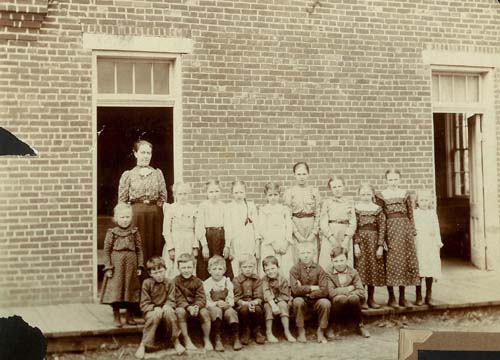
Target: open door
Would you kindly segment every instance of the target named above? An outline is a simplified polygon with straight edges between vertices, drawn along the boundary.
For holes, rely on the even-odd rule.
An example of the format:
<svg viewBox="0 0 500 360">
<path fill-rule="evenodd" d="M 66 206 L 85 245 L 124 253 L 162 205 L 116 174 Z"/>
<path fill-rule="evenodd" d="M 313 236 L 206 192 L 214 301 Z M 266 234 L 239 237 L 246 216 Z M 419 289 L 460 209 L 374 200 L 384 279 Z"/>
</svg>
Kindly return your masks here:
<svg viewBox="0 0 500 360">
<path fill-rule="evenodd" d="M 482 146 L 481 115 L 475 114 L 468 118 L 468 128 L 469 150 L 470 148 L 469 159 L 470 189 L 470 227 L 471 249 L 471 261 L 478 268 L 483 269 L 487 269 L 486 258 L 485 218 L 484 209 L 484 184 Z"/>
</svg>

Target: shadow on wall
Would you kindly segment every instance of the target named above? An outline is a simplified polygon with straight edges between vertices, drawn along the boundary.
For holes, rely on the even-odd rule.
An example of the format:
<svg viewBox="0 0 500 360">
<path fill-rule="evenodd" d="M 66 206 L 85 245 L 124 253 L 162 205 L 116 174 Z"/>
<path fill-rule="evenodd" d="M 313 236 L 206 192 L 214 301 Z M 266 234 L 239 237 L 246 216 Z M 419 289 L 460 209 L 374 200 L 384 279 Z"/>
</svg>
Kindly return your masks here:
<svg viewBox="0 0 500 360">
<path fill-rule="evenodd" d="M 27 156 L 37 156 L 37 152 L 27 144 L 19 139 L 14 135 L 5 129 L 0 127 L 0 156 L 6 155 Z"/>
</svg>

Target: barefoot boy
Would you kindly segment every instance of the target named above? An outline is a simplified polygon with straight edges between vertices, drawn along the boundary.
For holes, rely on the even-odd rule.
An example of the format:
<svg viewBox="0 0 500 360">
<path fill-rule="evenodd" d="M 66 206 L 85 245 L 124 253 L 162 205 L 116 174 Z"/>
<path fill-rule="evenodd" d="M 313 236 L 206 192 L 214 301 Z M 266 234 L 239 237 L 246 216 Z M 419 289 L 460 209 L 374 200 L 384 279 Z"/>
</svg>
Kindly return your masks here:
<svg viewBox="0 0 500 360">
<path fill-rule="evenodd" d="M 156 256 L 149 259 L 146 264 L 148 273 L 151 277 L 145 280 L 142 285 L 142 289 L 140 306 L 145 318 L 142 340 L 136 353 L 137 358 L 142 359 L 145 354 L 145 347 L 154 347 L 154 341 L 157 329 L 160 324 L 163 324 L 171 335 L 176 352 L 180 355 L 186 350 L 180 343 L 178 338 L 179 334 L 174 308 L 175 308 L 175 284 L 166 278 L 166 266 L 164 260 L 160 257 Z"/>
<path fill-rule="evenodd" d="M 261 261 L 263 269 L 266 275 L 262 279 L 263 296 L 265 301 L 264 306 L 266 322 L 266 336 L 269 343 L 278 342 L 278 339 L 272 334 L 272 327 L 274 316 L 279 316 L 284 330 L 284 334 L 289 342 L 295 342 L 296 340 L 290 332 L 289 325 L 289 310 L 291 299 L 291 294 L 288 280 L 280 274 L 278 259 L 274 256 L 268 256 Z"/>
<path fill-rule="evenodd" d="M 203 334 L 204 346 L 205 350 L 214 350 L 210 340 L 210 326 L 211 328 L 210 316 L 206 307 L 206 299 L 202 281 L 193 275 L 194 265 L 194 258 L 192 254 L 185 253 L 180 255 L 177 261 L 180 274 L 175 279 L 175 299 L 176 307 L 175 311 L 181 332 L 185 343 L 186 349 L 191 350 L 195 350 L 196 348 L 191 339 L 188 333 L 188 329 L 187 322 L 188 318 L 195 318 L 200 321 Z"/>
<path fill-rule="evenodd" d="M 313 262 L 314 250 L 314 244 L 306 242 L 299 244 L 298 249 L 299 262 L 290 269 L 290 277 L 291 293 L 294 298 L 292 303 L 298 334 L 297 340 L 304 343 L 307 342 L 305 334 L 304 322 L 305 314 L 308 309 L 312 308 L 318 317 L 317 340 L 321 343 L 327 343 L 324 332 L 327 327 L 330 314 L 331 304 L 328 298 L 328 278 L 326 273 L 317 263 Z"/>
</svg>

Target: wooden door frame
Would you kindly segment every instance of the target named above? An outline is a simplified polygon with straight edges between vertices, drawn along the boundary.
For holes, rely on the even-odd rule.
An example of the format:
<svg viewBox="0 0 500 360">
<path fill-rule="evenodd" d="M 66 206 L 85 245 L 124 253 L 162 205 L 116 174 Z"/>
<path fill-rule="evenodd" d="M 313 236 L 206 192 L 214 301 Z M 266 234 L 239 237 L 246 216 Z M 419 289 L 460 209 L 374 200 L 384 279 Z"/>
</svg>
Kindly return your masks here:
<svg viewBox="0 0 500 360">
<path fill-rule="evenodd" d="M 483 127 L 483 181 L 484 193 L 489 195 L 485 197 L 484 205 L 485 239 L 487 249 L 486 256 L 487 270 L 498 268 L 500 257 L 499 252 L 500 246 L 499 242 L 500 228 L 498 198 L 497 151 L 497 140 L 494 90 L 494 70 L 500 66 L 499 58 L 490 54 L 470 53 L 450 51 L 424 50 L 422 54 L 424 64 L 428 65 L 431 81 L 433 72 L 460 73 L 481 74 L 480 99 L 480 104 L 462 104 L 458 106 L 454 104 L 432 104 L 432 113 L 438 112 L 451 113 L 464 112 L 481 114 Z"/>
</svg>

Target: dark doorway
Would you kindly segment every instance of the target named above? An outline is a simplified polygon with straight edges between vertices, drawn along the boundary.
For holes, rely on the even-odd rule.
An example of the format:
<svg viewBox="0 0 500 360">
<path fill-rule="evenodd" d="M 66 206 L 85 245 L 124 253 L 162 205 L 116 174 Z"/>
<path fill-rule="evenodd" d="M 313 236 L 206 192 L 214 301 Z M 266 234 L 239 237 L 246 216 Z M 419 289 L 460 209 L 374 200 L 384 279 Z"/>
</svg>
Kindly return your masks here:
<svg viewBox="0 0 500 360">
<path fill-rule="evenodd" d="M 437 211 L 439 219 L 442 241 L 444 245 L 441 251 L 442 257 L 450 257 L 470 261 L 470 237 L 469 230 L 470 226 L 469 171 L 469 159 L 467 119 L 465 114 L 433 113 L 434 133 L 434 149 L 437 203 Z"/>
<path fill-rule="evenodd" d="M 117 202 L 119 180 L 123 172 L 132 168 L 137 164 L 132 151 L 133 143 L 139 139 L 143 139 L 152 143 L 154 148 L 151 163 L 152 167 L 161 169 L 165 177 L 170 203 L 172 195 L 170 189 L 173 182 L 174 157 L 173 152 L 173 108 L 163 107 L 97 107 L 97 114 L 97 209 L 98 231 L 98 250 L 102 250 L 106 230 L 113 225 L 112 219 L 113 209 Z M 98 264 L 102 264 L 102 251 L 98 251 Z"/>
</svg>

